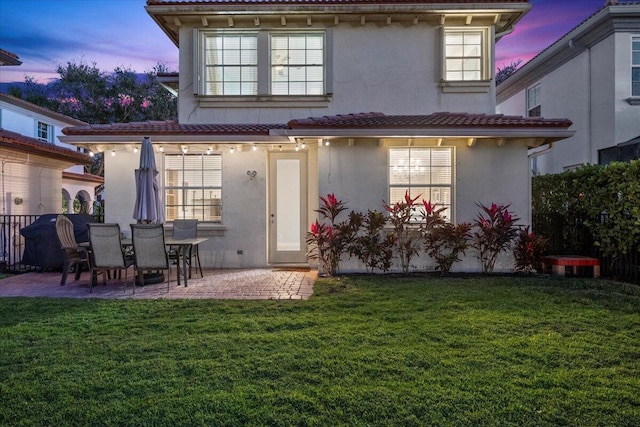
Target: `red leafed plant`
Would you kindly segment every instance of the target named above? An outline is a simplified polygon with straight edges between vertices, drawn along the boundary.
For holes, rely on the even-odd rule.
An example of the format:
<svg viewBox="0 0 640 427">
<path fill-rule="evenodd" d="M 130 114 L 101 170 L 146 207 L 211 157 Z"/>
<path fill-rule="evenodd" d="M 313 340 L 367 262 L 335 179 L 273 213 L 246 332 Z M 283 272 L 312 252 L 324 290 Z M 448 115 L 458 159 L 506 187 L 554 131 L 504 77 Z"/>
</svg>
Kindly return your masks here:
<svg viewBox="0 0 640 427">
<path fill-rule="evenodd" d="M 542 262 L 542 258 L 547 246 L 548 240 L 545 238 L 529 231 L 529 226 L 520 229 L 517 236 L 514 248 L 515 267 L 516 271 L 524 273 L 535 273 Z"/>
<path fill-rule="evenodd" d="M 386 211 L 390 213 L 389 221 L 393 227 L 393 234 L 396 244 L 396 249 L 403 273 L 408 273 L 412 257 L 418 254 L 420 249 L 420 240 L 415 228 L 410 226 L 414 214 L 419 206 L 416 202 L 421 195 L 411 198 L 408 191 L 406 191 L 403 200 L 390 205 L 383 201 L 383 206 Z"/>
<path fill-rule="evenodd" d="M 325 197 L 320 197 L 321 202 L 320 207 L 315 211 L 319 213 L 322 221 L 317 220 L 311 224 L 311 228 L 307 235 L 306 242 L 309 246 L 309 250 L 308 255 L 310 259 L 317 259 L 324 274 L 331 276 L 336 274 L 342 256 L 345 252 L 346 245 L 350 240 L 351 231 L 348 223 L 344 222 L 338 223 L 336 218 L 346 209 L 346 203 L 337 199 L 333 194 L 329 194 Z"/>
<path fill-rule="evenodd" d="M 518 233 L 518 227 L 514 224 L 520 219 L 513 216 L 509 210 L 509 205 L 500 205 L 492 203 L 490 207 L 478 204 L 481 210 L 477 215 L 473 223 L 475 230 L 472 235 L 472 247 L 477 251 L 477 256 L 481 263 L 483 272 L 485 273 L 493 271 L 497 257 L 502 252 L 509 250 Z"/>
</svg>

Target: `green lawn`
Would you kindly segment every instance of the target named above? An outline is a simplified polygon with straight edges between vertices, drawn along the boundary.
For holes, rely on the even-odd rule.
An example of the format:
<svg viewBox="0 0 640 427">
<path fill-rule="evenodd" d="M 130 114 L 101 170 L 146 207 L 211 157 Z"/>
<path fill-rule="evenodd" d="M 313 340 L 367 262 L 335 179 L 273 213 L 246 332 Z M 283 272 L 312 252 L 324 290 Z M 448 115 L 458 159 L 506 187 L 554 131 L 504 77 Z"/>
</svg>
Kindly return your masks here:
<svg viewBox="0 0 640 427">
<path fill-rule="evenodd" d="M 640 426 L 640 287 L 599 280 L 501 277 L 411 278 L 358 276 L 317 280 L 314 297 L 307 301 L 138 301 L 0 298 L 0 426 L 79 426 L 205 426 L 510 426 Z"/>
</svg>

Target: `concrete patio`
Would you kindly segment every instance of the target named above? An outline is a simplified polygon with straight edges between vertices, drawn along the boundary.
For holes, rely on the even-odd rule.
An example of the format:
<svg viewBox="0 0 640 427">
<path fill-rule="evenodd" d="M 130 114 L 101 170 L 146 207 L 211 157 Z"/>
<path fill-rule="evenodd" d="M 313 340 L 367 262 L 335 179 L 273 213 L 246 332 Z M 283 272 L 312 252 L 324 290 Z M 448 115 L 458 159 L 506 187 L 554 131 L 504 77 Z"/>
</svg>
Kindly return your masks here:
<svg viewBox="0 0 640 427">
<path fill-rule="evenodd" d="M 226 270 L 204 270 L 204 279 L 195 273 L 186 286 L 177 284 L 174 270 L 171 275 L 170 288 L 168 292 L 166 282 L 137 286 L 134 295 L 131 282 L 133 271 L 129 271 L 127 281 L 114 279 L 108 280 L 106 285 L 102 286 L 102 277 L 98 277 L 98 285 L 93 287 L 93 291 L 89 293 L 89 272 L 83 272 L 79 280 L 75 282 L 73 274 L 68 275 L 66 286 L 60 286 L 61 272 L 32 272 L 8 277 L 0 280 L 0 297 L 42 297 L 65 298 L 142 299 L 230 299 L 253 300 L 303 300 L 312 295 L 314 282 L 317 277 L 317 271 L 274 269 L 258 269 Z"/>
</svg>

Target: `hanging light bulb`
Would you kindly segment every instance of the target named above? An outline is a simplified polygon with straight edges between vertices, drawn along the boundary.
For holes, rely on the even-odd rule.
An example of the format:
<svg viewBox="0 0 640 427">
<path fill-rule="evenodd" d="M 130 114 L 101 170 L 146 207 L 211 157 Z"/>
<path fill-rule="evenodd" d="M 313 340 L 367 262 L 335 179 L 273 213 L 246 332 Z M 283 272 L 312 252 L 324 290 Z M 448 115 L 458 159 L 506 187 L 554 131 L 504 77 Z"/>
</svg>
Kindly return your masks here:
<svg viewBox="0 0 640 427">
<path fill-rule="evenodd" d="M 232 154 L 235 152 L 235 148 L 233 147 L 231 147 L 229 151 L 230 151 L 231 155 Z"/>
<path fill-rule="evenodd" d="M 188 150 L 188 147 L 187 146 L 183 146 L 182 149 L 183 154 L 187 154 Z"/>
<path fill-rule="evenodd" d="M 324 143 L 325 146 L 329 146 L 330 145 L 330 141 L 329 140 L 325 140 Z"/>
<path fill-rule="evenodd" d="M 111 152 L 111 156 L 115 156 L 116 154 L 116 153 L 115 149 L 112 149 Z"/>
<path fill-rule="evenodd" d="M 295 151 L 299 151 L 300 147 L 299 149 L 299 144 L 296 144 L 295 149 Z"/>
<path fill-rule="evenodd" d="M 95 155 L 93 151 L 89 151 L 88 155 L 91 157 L 94 157 Z"/>
<path fill-rule="evenodd" d="M 279 151 L 282 151 L 282 145 L 279 145 Z"/>
<path fill-rule="evenodd" d="M 206 154 L 209 155 L 210 155 L 212 151 L 211 147 L 209 147 L 208 149 L 207 147 Z"/>
<path fill-rule="evenodd" d="M 138 153 L 138 149 L 137 146 L 133 148 L 133 152 L 136 153 Z"/>
<path fill-rule="evenodd" d="M 301 144 L 301 148 L 304 149 L 306 148 L 306 142 L 303 141 Z"/>
<path fill-rule="evenodd" d="M 253 144 L 253 148 L 252 146 L 253 151 L 257 151 L 257 145 L 255 144 Z"/>
<path fill-rule="evenodd" d="M 163 146 L 160 146 L 159 149 L 160 152 L 164 152 L 164 150 Z"/>
</svg>

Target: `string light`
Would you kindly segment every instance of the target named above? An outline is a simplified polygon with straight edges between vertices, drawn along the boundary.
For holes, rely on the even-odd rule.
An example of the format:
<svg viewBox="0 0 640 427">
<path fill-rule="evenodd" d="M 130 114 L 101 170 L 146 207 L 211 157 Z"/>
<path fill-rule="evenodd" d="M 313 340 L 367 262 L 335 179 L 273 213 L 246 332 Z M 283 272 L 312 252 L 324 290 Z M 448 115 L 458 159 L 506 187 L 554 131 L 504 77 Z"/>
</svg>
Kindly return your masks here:
<svg viewBox="0 0 640 427">
<path fill-rule="evenodd" d="M 93 151 L 89 151 L 88 154 L 90 157 L 94 157 L 95 155 Z"/>
<path fill-rule="evenodd" d="M 306 142 L 303 141 L 301 144 L 301 148 L 304 149 L 306 148 Z"/>
<path fill-rule="evenodd" d="M 212 151 L 211 147 L 209 147 L 208 149 L 207 147 L 206 154 L 209 155 L 210 155 Z"/>
<path fill-rule="evenodd" d="M 137 146 L 133 148 L 133 152 L 136 153 L 138 153 L 138 149 Z"/>
<path fill-rule="evenodd" d="M 183 154 L 187 154 L 188 150 L 188 147 L 187 146 L 183 146 L 182 149 Z"/>
<path fill-rule="evenodd" d="M 116 154 L 116 153 L 115 149 L 112 149 L 111 154 L 111 156 L 115 156 Z"/>
<path fill-rule="evenodd" d="M 229 151 L 230 151 L 231 155 L 232 154 L 235 152 L 235 148 L 233 147 L 231 147 Z"/>
<path fill-rule="evenodd" d="M 253 151 L 257 151 L 257 145 L 255 144 L 253 144 L 253 148 L 252 146 Z"/>
<path fill-rule="evenodd" d="M 164 152 L 164 147 L 162 146 L 160 146 L 159 149 L 160 152 Z"/>
</svg>

